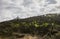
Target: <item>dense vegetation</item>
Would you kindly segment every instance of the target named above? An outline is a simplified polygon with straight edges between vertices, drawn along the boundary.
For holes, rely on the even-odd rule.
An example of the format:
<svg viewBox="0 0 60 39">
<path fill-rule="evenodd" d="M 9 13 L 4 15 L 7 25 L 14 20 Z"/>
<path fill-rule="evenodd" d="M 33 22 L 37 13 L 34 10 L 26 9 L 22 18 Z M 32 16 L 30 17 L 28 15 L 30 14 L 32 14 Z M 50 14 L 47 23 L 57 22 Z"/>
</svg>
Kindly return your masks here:
<svg viewBox="0 0 60 39">
<path fill-rule="evenodd" d="M 19 19 L 18 17 L 14 19 L 9 21 L 5 21 L 0 23 L 0 36 L 12 36 L 14 32 L 15 33 L 25 34 L 38 35 L 40 36 L 45 38 L 43 39 L 60 39 L 60 14 L 47 14 L 45 15 L 37 16 L 24 19 Z"/>
</svg>

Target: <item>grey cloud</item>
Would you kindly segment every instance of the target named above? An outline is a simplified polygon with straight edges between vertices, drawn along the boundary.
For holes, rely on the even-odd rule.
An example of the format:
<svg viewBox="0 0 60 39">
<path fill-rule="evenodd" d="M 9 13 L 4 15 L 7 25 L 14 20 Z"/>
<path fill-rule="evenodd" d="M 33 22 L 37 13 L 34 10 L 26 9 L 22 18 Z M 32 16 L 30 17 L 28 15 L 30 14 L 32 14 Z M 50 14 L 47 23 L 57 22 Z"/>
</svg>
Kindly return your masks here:
<svg viewBox="0 0 60 39">
<path fill-rule="evenodd" d="M 60 6 L 56 6 L 57 9 L 60 9 Z"/>
<path fill-rule="evenodd" d="M 23 6 L 27 7 L 25 6 L 28 6 L 33 3 L 32 0 L 24 0 L 23 5 Z"/>
<path fill-rule="evenodd" d="M 5 7 L 5 9 L 10 10 L 22 10 L 22 8 L 16 7 Z"/>
<path fill-rule="evenodd" d="M 51 9 L 49 12 L 54 12 L 59 10 L 60 12 L 60 6 L 56 6 L 56 7 Z"/>
<path fill-rule="evenodd" d="M 55 0 L 47 0 L 48 4 L 56 4 L 58 2 Z"/>
<path fill-rule="evenodd" d="M 31 16 L 32 17 L 32 16 L 37 16 L 37 15 L 45 14 L 49 12 L 54 12 L 54 11 L 57 11 L 58 12 L 57 8 L 59 8 L 59 7 L 55 7 L 55 4 L 57 3 L 57 6 L 59 3 L 56 2 L 57 0 L 47 0 L 47 1 L 46 0 L 3 0 L 2 5 L 0 0 L 0 11 L 1 13 L 0 13 L 0 18 L 1 18 L 0 20 L 4 19 L 3 20 L 8 20 L 9 19 L 15 18 L 16 16 L 19 16 L 20 18 L 26 18 Z M 39 6 L 39 4 L 41 5 Z M 51 6 L 50 4 L 52 4 Z M 55 8 L 54 7 L 55 7 Z M 3 8 L 3 9 L 2 8 Z M 1 9 L 2 9 L 2 10 Z M 60 11 L 60 10 L 59 11 Z M 2 11 L 2 12 L 1 11 Z"/>
<path fill-rule="evenodd" d="M 40 11 L 42 12 L 46 9 L 43 8 L 41 8 Z"/>
<path fill-rule="evenodd" d="M 52 12 L 56 11 L 56 9 L 52 9 L 48 12 Z"/>
</svg>

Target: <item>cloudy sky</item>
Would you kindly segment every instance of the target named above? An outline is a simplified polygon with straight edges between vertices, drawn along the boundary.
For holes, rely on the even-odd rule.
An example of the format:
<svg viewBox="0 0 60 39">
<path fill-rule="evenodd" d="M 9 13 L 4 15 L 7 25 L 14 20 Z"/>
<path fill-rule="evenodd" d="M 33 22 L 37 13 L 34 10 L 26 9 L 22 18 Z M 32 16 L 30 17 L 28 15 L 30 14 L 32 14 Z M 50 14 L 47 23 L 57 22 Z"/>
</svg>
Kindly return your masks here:
<svg viewBox="0 0 60 39">
<path fill-rule="evenodd" d="M 60 0 L 0 0 L 0 21 L 10 20 L 16 18 L 18 16 L 21 18 L 25 18 L 35 16 L 46 14 L 53 13 L 60 13 Z"/>
</svg>

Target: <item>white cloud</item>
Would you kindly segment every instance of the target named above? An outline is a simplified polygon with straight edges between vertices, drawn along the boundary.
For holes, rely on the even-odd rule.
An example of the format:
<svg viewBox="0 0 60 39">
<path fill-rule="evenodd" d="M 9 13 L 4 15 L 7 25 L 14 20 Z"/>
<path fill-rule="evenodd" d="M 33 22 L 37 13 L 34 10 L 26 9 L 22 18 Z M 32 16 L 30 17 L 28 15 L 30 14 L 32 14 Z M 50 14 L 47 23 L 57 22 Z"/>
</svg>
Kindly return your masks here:
<svg viewBox="0 0 60 39">
<path fill-rule="evenodd" d="M 35 16 L 44 14 L 53 13 L 60 13 L 60 7 L 59 9 L 60 5 L 60 0 L 1 0 L 0 5 L 0 19 L 1 17 L 0 21 L 3 20 L 1 21 L 6 20 L 10 19 L 8 20 L 15 18 L 17 16 L 19 16 L 21 18 L 26 18 L 31 16 Z"/>
</svg>

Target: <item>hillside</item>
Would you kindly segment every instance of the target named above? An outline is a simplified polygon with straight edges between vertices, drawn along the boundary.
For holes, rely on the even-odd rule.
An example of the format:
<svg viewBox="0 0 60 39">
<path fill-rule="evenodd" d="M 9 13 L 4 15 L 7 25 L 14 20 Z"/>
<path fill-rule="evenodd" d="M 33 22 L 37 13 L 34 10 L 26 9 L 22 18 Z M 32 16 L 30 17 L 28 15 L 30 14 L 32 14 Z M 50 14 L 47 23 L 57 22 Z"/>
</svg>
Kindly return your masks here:
<svg viewBox="0 0 60 39">
<path fill-rule="evenodd" d="M 36 16 L 24 19 L 22 19 L 18 18 L 18 17 L 12 20 L 8 21 L 0 22 L 0 36 L 9 37 L 17 36 L 18 37 L 24 36 L 28 34 L 28 35 L 35 36 L 35 35 L 41 37 L 43 39 L 60 39 L 60 14 L 45 14 L 47 15 Z M 20 34 L 21 34 L 21 35 L 20 36 Z M 15 38 L 14 37 L 14 39 L 15 39 Z M 16 37 L 16 39 L 17 39 L 17 38 Z M 40 38 L 39 37 L 39 39 L 40 39 Z"/>
</svg>

